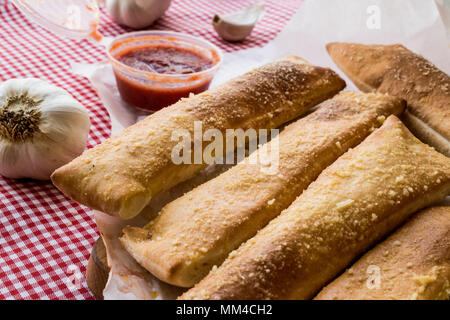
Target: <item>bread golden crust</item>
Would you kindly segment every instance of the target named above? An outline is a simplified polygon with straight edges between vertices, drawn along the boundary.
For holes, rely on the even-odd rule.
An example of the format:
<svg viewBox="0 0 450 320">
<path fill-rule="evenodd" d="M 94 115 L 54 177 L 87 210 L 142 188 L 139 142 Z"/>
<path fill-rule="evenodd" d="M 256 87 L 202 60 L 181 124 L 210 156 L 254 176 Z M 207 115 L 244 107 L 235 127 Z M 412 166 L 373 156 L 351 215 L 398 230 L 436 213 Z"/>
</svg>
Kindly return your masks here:
<svg viewBox="0 0 450 320">
<path fill-rule="evenodd" d="M 348 43 L 331 43 L 326 46 L 329 54 L 336 63 L 362 91 L 369 92 L 376 91 L 393 95 L 405 99 L 408 104 L 408 111 L 413 115 L 428 125 L 438 136 L 428 130 L 415 130 L 414 122 L 411 129 L 420 139 L 432 145 L 439 151 L 450 157 L 450 77 L 421 56 L 413 53 L 401 45 L 368 45 Z M 439 136 L 446 138 L 445 144 Z"/>
<path fill-rule="evenodd" d="M 427 300 L 450 299 L 450 207 L 433 207 L 424 210 L 419 213 L 385 240 L 365 254 L 345 272 L 323 289 L 315 299 L 322 300 L 337 299 L 341 300 L 360 299 L 370 300 L 379 299 L 390 299 L 399 300 L 414 299 Z M 376 276 L 380 279 L 372 279 L 374 275 L 369 275 L 368 270 L 378 267 Z"/>
<path fill-rule="evenodd" d="M 183 295 L 179 299 L 307 299 L 312 297 L 359 255 L 405 220 L 415 211 L 445 197 L 450 191 L 450 159 L 417 140 L 395 116 L 390 116 L 384 124 L 354 149 L 347 152 L 321 173 L 317 179 L 285 210 L 254 236 L 229 255 L 225 262 Z"/>
<path fill-rule="evenodd" d="M 381 125 L 381 121 L 392 114 L 400 114 L 404 108 L 404 101 L 384 94 L 368 94 L 349 92 L 344 92 L 323 103 L 318 110 L 286 127 L 276 142 L 279 146 L 279 156 L 277 174 L 268 174 L 256 160 L 265 152 L 266 148 L 262 148 L 251 155 L 247 162 L 242 162 L 216 178 L 211 180 L 165 206 L 155 220 L 151 222 L 146 231 L 138 228 L 126 227 L 121 242 L 134 258 L 159 279 L 177 286 L 190 287 L 203 278 L 214 265 L 220 265 L 229 253 L 251 237 L 290 204 L 318 176 L 320 172 L 333 162 L 349 148 L 357 145 L 376 128 Z M 268 149 L 273 150 L 273 142 L 269 142 Z"/>
<path fill-rule="evenodd" d="M 312 107 L 337 93 L 345 86 L 345 82 L 329 69 L 313 66 L 300 59 L 289 57 L 255 69 L 220 86 L 190 98 L 183 99 L 173 105 L 155 113 L 84 153 L 73 161 L 55 171 L 52 176 L 52 181 L 60 190 L 73 199 L 92 208 L 127 219 L 135 216 L 146 206 L 152 197 L 191 177 L 205 166 L 201 164 L 187 164 L 175 165 L 171 159 L 171 151 L 178 142 L 171 139 L 173 131 L 185 129 L 192 133 L 195 121 L 202 121 L 204 131 L 213 128 L 221 130 L 239 128 L 245 129 L 274 128 L 302 114 Z"/>
</svg>

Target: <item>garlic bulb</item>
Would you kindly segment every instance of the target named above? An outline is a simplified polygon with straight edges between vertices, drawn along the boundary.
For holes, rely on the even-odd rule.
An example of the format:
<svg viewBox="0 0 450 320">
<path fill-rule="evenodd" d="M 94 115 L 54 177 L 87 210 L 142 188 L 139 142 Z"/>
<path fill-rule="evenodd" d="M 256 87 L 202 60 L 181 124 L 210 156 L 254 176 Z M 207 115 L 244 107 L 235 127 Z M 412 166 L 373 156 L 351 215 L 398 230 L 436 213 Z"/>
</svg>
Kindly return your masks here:
<svg viewBox="0 0 450 320">
<path fill-rule="evenodd" d="M 264 4 L 260 3 L 251 5 L 233 13 L 221 15 L 215 15 L 213 19 L 213 24 L 214 28 L 219 35 L 225 40 L 230 41 L 240 41 L 246 38 L 250 34 L 254 27 L 257 22 L 261 19 L 264 12 Z"/>
<path fill-rule="evenodd" d="M 47 180 L 55 169 L 67 163 L 83 152 L 86 145 L 90 124 L 88 112 L 80 103 L 64 90 L 39 79 L 28 78 L 26 79 L 11 79 L 0 84 L 0 174 L 9 178 L 32 178 L 42 180 Z"/>
<path fill-rule="evenodd" d="M 118 23 L 135 29 L 140 29 L 150 25 L 161 16 L 163 15 L 165 11 L 170 7 L 171 0 L 107 0 L 106 3 L 108 12 L 113 19 Z"/>
</svg>

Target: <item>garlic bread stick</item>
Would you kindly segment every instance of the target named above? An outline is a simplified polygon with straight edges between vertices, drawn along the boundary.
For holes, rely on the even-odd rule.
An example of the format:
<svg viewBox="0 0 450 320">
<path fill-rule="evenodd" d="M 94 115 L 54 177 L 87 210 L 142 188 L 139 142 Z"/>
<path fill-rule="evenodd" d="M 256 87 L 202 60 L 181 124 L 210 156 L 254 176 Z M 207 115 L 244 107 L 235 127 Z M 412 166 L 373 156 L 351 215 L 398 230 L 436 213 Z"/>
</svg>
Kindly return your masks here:
<svg viewBox="0 0 450 320">
<path fill-rule="evenodd" d="M 450 299 L 450 207 L 439 206 L 425 209 L 418 213 L 386 239 L 365 254 L 345 272 L 319 292 L 315 299 L 322 300 L 362 300 L 405 300 L 409 299 L 430 300 L 437 300 Z"/>
<path fill-rule="evenodd" d="M 313 297 L 323 286 L 334 278 L 357 257 L 403 222 L 415 211 L 442 199 L 450 192 L 450 159 L 420 141 L 412 135 L 396 116 L 390 116 L 384 124 L 355 148 L 347 152 L 321 173 L 317 179 L 286 209 L 253 237 L 231 253 L 221 266 L 213 270 L 195 286 L 182 295 L 179 299 L 308 299 Z"/>
<path fill-rule="evenodd" d="M 225 132 L 226 129 L 266 129 L 275 128 L 301 115 L 317 104 L 333 96 L 345 86 L 345 82 L 331 70 L 311 65 L 300 58 L 292 56 L 255 69 L 222 85 L 192 97 L 184 99 L 151 115 L 115 136 L 94 147 L 53 173 L 52 181 L 63 193 L 75 200 L 94 209 L 126 219 L 136 217 L 154 196 L 192 177 L 207 164 L 184 163 L 176 165 L 171 157 L 172 150 L 179 143 L 171 136 L 178 130 L 186 130 L 193 135 L 194 121 L 201 121 L 204 131 L 214 128 Z"/>
<path fill-rule="evenodd" d="M 410 130 L 424 142 L 430 144 L 445 155 L 450 156 L 450 76 L 443 72 L 423 57 L 412 52 L 400 44 L 392 45 L 369 45 L 350 43 L 329 43 L 326 48 L 333 60 L 361 91 L 370 92 L 376 91 L 390 94 L 405 99 L 409 105 L 402 119 Z"/>
</svg>

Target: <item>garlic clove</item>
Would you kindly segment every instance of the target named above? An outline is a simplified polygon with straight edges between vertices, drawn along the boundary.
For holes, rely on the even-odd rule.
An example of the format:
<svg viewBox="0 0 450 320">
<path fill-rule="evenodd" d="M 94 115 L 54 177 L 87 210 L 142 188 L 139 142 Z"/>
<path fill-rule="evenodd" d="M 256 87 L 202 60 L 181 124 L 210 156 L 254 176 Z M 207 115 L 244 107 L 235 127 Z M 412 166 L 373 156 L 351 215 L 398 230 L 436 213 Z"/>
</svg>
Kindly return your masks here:
<svg viewBox="0 0 450 320">
<path fill-rule="evenodd" d="M 254 27 L 257 22 L 261 19 L 264 12 L 264 3 L 257 3 L 259 4 L 254 4 L 242 9 L 242 10 L 233 13 L 222 15 L 215 15 L 212 22 L 215 30 L 224 40 L 231 41 L 240 41 L 246 38 L 250 34 Z"/>
</svg>

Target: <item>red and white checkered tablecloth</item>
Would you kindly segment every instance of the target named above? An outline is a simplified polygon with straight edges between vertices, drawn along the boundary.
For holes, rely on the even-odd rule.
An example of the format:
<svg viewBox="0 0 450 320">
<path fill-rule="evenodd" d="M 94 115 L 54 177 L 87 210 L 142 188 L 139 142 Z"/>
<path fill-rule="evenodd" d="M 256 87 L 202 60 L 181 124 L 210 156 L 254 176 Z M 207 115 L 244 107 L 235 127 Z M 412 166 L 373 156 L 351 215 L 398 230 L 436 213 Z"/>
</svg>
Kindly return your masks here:
<svg viewBox="0 0 450 320">
<path fill-rule="evenodd" d="M 92 214 L 89 209 L 65 197 L 49 182 L 40 182 L 29 180 L 11 180 L 0 177 L 0 299 L 92 299 L 86 284 L 84 274 L 92 245 L 99 236 Z M 7 0 L 0 0 L 0 82 L 12 78 L 36 77 L 55 84 L 65 89 L 89 109 L 92 124 L 87 147 L 91 147 L 108 138 L 110 131 L 110 121 L 106 111 L 88 80 L 74 76 L 70 69 L 70 62 L 92 63 L 106 59 L 102 48 L 86 40 L 78 42 L 61 38 L 30 22 Z M 234 11 L 257 1 L 253 0 L 173 0 L 169 11 L 151 28 L 183 32 L 202 37 L 214 43 L 226 52 L 230 52 L 263 45 L 274 38 L 300 5 L 303 0 L 266 0 L 266 13 L 249 38 L 240 44 L 226 43 L 217 37 L 210 23 L 214 14 Z M 109 37 L 128 31 L 114 23 L 103 10 L 100 32 Z M 79 286 L 66 285 L 76 274 L 83 275 Z M 71 268 L 79 268 L 79 272 Z"/>
</svg>

